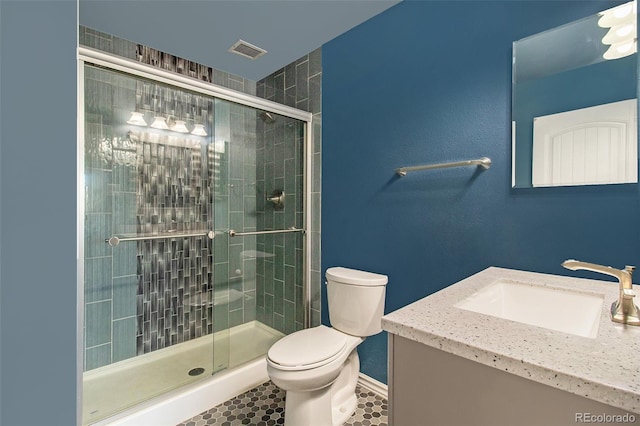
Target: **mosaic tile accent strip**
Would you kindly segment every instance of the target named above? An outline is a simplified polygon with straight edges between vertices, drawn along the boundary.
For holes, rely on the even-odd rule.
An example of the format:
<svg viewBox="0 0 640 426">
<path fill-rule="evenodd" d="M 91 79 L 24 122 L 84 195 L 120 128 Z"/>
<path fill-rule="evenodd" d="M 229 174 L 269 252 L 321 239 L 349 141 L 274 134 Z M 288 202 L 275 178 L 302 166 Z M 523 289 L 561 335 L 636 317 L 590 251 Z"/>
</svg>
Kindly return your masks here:
<svg viewBox="0 0 640 426">
<path fill-rule="evenodd" d="M 200 302 L 212 291 L 213 263 L 210 239 L 204 236 L 153 240 L 142 240 L 137 243 L 138 287 L 136 296 L 138 329 L 136 338 L 138 355 L 190 340 L 213 332 L 212 309 L 200 303 L 189 303 L 196 298 Z M 136 141 L 139 160 L 137 223 L 137 235 L 196 231 L 209 229 L 212 206 L 212 162 L 203 163 L 202 159 L 205 148 L 197 141 L 184 138 L 141 133 L 134 136 L 131 131 L 131 138 Z"/>
<path fill-rule="evenodd" d="M 146 64 L 178 74 L 240 91 L 252 95 L 256 95 L 256 83 L 252 80 L 222 71 L 209 66 L 192 61 L 136 43 L 83 26 L 79 26 L 79 39 L 80 45 L 92 48 Z"/>
<path fill-rule="evenodd" d="M 213 68 L 191 61 L 145 46 L 141 44 L 136 44 L 136 56 L 138 61 L 149 65 L 193 78 L 207 82 L 213 82 Z"/>
<path fill-rule="evenodd" d="M 269 381 L 238 396 L 177 425 L 184 426 L 225 425 L 225 426 L 250 425 L 263 426 L 284 424 L 285 392 Z M 357 385 L 358 404 L 354 413 L 344 426 L 384 426 L 388 425 L 387 400 Z M 313 426 L 311 419 L 307 426 Z"/>
</svg>

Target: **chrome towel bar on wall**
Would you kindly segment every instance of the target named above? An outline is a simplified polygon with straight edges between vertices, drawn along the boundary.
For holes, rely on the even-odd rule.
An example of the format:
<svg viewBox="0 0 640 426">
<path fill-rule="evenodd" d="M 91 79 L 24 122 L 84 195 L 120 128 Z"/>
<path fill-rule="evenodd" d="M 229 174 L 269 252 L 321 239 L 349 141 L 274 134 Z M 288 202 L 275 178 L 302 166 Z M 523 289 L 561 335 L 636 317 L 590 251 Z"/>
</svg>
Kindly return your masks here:
<svg viewBox="0 0 640 426">
<path fill-rule="evenodd" d="M 479 166 L 483 169 L 488 169 L 491 165 L 491 159 L 487 157 L 483 157 L 479 159 L 455 162 L 444 163 L 429 165 L 402 167 L 395 170 L 395 173 L 402 177 L 402 176 L 406 176 L 407 173 L 413 171 L 455 167 L 466 166 Z"/>
</svg>

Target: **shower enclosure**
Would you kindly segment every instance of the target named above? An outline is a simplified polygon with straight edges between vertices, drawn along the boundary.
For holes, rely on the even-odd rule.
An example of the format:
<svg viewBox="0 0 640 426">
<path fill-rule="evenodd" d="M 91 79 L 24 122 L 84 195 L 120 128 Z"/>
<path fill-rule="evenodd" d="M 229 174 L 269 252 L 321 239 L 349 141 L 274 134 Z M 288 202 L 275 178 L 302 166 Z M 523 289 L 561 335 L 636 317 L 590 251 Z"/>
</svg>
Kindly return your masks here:
<svg viewBox="0 0 640 426">
<path fill-rule="evenodd" d="M 79 189 L 83 203 L 79 207 L 81 283 L 83 326 L 82 423 L 90 424 L 169 391 L 216 374 L 262 356 L 278 338 L 309 325 L 307 222 L 307 151 L 311 114 L 295 109 L 132 62 L 88 50 L 80 53 L 80 110 L 79 166 L 84 184 Z"/>
</svg>

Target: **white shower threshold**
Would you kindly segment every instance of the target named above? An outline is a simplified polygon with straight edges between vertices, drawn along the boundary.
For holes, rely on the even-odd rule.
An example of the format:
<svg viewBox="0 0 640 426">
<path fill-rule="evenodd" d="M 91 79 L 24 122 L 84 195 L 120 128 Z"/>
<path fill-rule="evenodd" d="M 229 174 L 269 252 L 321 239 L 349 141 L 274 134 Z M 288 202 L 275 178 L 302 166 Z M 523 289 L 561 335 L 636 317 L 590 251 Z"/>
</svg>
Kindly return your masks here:
<svg viewBox="0 0 640 426">
<path fill-rule="evenodd" d="M 100 425 L 171 426 L 196 415 L 268 380 L 264 355 L 272 344 L 285 335 L 259 322 L 253 321 L 214 334 L 206 336 L 90 371 L 83 375 L 83 425 L 90 424 Z M 201 368 L 205 371 L 197 376 L 189 376 L 188 372 L 194 368 Z M 212 374 L 228 365 L 226 370 Z"/>
</svg>

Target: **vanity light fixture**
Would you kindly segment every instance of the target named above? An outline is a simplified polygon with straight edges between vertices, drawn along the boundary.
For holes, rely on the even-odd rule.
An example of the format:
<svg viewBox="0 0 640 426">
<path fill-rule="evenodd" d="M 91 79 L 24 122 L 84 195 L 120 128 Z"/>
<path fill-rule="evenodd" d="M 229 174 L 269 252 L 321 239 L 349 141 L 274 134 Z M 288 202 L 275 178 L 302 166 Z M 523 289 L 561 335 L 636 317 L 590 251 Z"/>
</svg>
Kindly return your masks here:
<svg viewBox="0 0 640 426">
<path fill-rule="evenodd" d="M 607 44 L 611 45 L 617 43 L 629 40 L 634 38 L 636 33 L 636 28 L 634 23 L 628 23 L 620 25 L 611 28 L 606 35 L 602 39 L 603 44 Z"/>
<path fill-rule="evenodd" d="M 607 51 L 603 55 L 604 59 L 610 60 L 622 58 L 628 56 L 637 52 L 637 40 L 630 40 L 624 42 L 618 43 L 611 45 Z"/>
<path fill-rule="evenodd" d="M 134 110 L 131 114 L 131 116 L 127 122 L 129 124 L 139 126 L 147 126 L 147 124 L 145 120 L 144 119 L 144 114 L 140 112 L 136 112 Z"/>
<path fill-rule="evenodd" d="M 598 22 L 598 25 L 603 28 L 609 28 L 609 30 L 602 40 L 602 43 L 610 46 L 603 56 L 606 60 L 618 59 L 628 56 L 637 52 L 637 13 L 636 0 L 601 12 L 601 17 Z"/>
<path fill-rule="evenodd" d="M 603 28 L 609 28 L 634 19 L 637 12 L 637 8 L 635 0 L 630 2 L 629 2 L 604 11 L 600 12 L 601 17 L 598 22 L 598 25 Z"/>
</svg>

